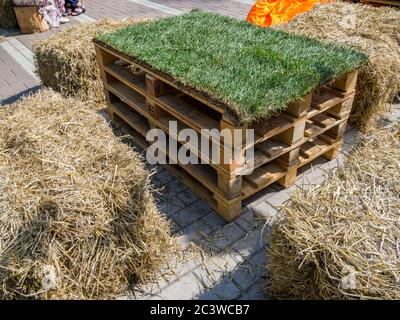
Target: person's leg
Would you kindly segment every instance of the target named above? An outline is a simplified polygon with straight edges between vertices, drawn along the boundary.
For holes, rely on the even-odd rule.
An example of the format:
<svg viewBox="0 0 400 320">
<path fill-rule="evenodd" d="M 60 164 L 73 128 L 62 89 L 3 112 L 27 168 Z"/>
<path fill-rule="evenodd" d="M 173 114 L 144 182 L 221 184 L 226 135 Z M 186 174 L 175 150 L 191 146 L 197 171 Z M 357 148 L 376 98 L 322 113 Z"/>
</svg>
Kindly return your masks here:
<svg viewBox="0 0 400 320">
<path fill-rule="evenodd" d="M 85 12 L 86 10 L 84 6 L 82 1 L 78 0 L 70 0 L 72 9 L 72 16 L 76 16 L 81 14 Z"/>
<path fill-rule="evenodd" d="M 66 0 L 66 5 L 70 7 L 75 8 L 79 6 L 79 4 L 80 0 Z"/>
<path fill-rule="evenodd" d="M 75 9 L 72 6 L 71 0 L 65 0 L 65 9 L 66 11 L 64 15 L 67 16 L 71 16 L 72 12 Z"/>
</svg>

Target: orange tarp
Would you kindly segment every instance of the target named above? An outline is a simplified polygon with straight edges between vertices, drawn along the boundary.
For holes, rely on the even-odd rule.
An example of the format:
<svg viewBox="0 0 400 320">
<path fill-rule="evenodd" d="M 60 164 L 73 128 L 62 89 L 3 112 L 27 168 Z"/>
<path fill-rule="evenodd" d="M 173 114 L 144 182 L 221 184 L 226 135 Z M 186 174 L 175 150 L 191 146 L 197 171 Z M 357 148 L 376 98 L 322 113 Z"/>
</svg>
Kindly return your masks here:
<svg viewBox="0 0 400 320">
<path fill-rule="evenodd" d="M 333 0 L 258 0 L 252 8 L 249 13 L 246 20 L 252 23 L 262 27 L 267 27 L 289 21 L 297 15 L 306 12 L 310 10 L 314 7 L 316 3 L 321 3 L 330 2 Z"/>
</svg>

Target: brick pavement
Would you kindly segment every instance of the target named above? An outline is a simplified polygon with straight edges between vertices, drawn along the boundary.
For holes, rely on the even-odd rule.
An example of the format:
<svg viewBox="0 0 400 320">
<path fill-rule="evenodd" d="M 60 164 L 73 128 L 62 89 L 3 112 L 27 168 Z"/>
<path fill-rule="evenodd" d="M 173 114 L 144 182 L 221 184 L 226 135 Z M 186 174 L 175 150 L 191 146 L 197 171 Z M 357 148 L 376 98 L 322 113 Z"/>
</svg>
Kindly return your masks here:
<svg viewBox="0 0 400 320">
<path fill-rule="evenodd" d="M 180 182 L 172 177 L 166 170 L 156 167 L 149 167 L 158 171 L 152 178 L 153 185 L 162 190 L 155 195 L 159 209 L 172 223 L 172 228 L 183 248 L 182 256 L 160 270 L 161 278 L 156 282 L 136 287 L 123 298 L 132 299 L 266 299 L 262 288 L 266 275 L 266 235 L 270 226 L 264 222 L 274 217 L 283 203 L 289 199 L 290 193 L 299 188 L 307 187 L 323 180 L 326 173 L 331 171 L 338 165 L 338 161 L 321 161 L 302 173 L 294 187 L 285 190 L 276 186 L 271 187 L 246 202 L 242 216 L 232 223 L 227 223 L 213 212 L 210 208 Z M 87 9 L 86 16 L 62 27 L 61 30 L 83 21 L 105 17 L 117 18 L 136 17 L 148 17 L 155 18 L 174 14 L 194 7 L 230 15 L 240 19 L 244 18 L 251 6 L 252 0 L 222 0 L 218 1 L 204 0 L 192 1 L 166 0 L 111 0 L 106 2 L 98 0 L 86 0 Z M 35 89 L 40 85 L 19 62 L 0 46 L 0 103 L 9 102 L 25 93 Z M 20 61 L 24 56 L 29 63 L 29 51 L 35 41 L 49 37 L 60 30 L 53 30 L 47 33 L 32 35 L 17 35 L 13 38 L 19 42 L 11 41 L 19 49 Z M 349 130 L 346 134 L 346 141 L 340 161 L 343 161 L 344 154 L 352 148 L 357 134 L 356 130 Z"/>
</svg>

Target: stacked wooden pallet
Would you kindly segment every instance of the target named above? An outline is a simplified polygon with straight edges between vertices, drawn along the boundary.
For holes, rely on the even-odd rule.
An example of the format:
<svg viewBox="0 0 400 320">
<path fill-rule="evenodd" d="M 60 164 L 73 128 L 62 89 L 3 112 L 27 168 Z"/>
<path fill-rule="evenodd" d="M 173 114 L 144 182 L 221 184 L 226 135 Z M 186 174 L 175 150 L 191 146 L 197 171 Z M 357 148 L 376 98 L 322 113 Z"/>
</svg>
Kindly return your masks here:
<svg viewBox="0 0 400 320">
<path fill-rule="evenodd" d="M 203 163 L 199 164 L 186 164 L 168 165 L 167 167 L 222 216 L 230 222 L 241 214 L 242 201 L 276 182 L 286 188 L 294 184 L 298 169 L 321 156 L 332 160 L 339 152 L 354 97 L 357 74 L 356 70 L 290 104 L 285 112 L 266 121 L 241 126 L 234 116 L 224 106 L 206 99 L 196 90 L 179 85 L 171 78 L 145 64 L 135 62 L 132 58 L 100 43 L 95 43 L 96 51 L 108 105 L 108 112 L 112 120 L 116 122 L 121 121 L 129 126 L 138 143 L 147 146 L 146 135 L 151 128 L 158 128 L 169 134 L 169 121 L 177 121 L 178 131 L 189 127 L 202 136 L 202 129 L 242 129 L 254 129 L 254 139 L 250 145 L 245 139 L 239 154 L 245 158 L 246 150 L 254 147 L 253 157 L 254 169 L 250 174 L 243 175 L 243 168 L 246 164 L 240 156 L 234 158 L 230 164 L 218 164 L 203 158 L 201 149 L 192 150 Z M 226 150 L 222 143 L 219 146 L 222 158 Z M 127 66 L 135 66 L 139 72 L 132 73 Z M 168 157 L 168 149 L 164 150 Z"/>
</svg>

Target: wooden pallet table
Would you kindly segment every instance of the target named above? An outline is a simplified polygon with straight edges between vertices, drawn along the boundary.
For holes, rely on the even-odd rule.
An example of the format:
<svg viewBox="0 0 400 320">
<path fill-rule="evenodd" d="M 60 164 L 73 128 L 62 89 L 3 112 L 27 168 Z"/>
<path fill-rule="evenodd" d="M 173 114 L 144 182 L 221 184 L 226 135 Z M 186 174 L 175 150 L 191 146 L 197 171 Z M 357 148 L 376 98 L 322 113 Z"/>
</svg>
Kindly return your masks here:
<svg viewBox="0 0 400 320">
<path fill-rule="evenodd" d="M 218 213 L 228 221 L 232 221 L 240 215 L 242 208 L 242 201 L 261 191 L 273 183 L 277 183 L 286 188 L 291 186 L 296 182 L 297 169 L 321 156 L 331 159 L 335 158 L 340 149 L 354 97 L 357 75 L 356 71 L 347 74 L 310 93 L 306 96 L 289 104 L 284 112 L 268 120 L 243 125 L 222 105 L 191 88 L 183 86 L 170 77 L 131 57 L 115 50 L 99 42 L 95 42 L 96 54 L 108 106 L 108 113 L 113 122 L 126 124 L 135 140 L 145 149 L 149 145 L 146 139 L 147 132 L 152 128 L 160 129 L 179 145 L 195 154 L 201 164 L 187 164 L 165 165 L 168 169 L 203 199 Z M 211 147 L 215 143 L 222 158 L 227 152 L 224 137 L 205 135 L 203 129 L 219 131 L 225 129 L 232 131 L 239 128 L 244 133 L 246 129 L 254 129 L 254 141 L 249 143 L 244 134 L 240 135 L 243 140 L 238 157 L 233 157 L 230 164 L 212 163 L 198 146 L 183 143 L 168 130 L 170 121 L 176 121 L 178 131 L 188 128 L 195 130 L 199 137 L 204 137 Z M 254 170 L 248 174 L 243 174 L 246 164 L 242 161 L 252 147 Z M 164 151 L 166 157 L 171 157 L 167 147 Z M 133 66 L 137 72 L 131 72 L 128 66 Z M 227 143 L 229 149 L 236 142 Z"/>
</svg>

